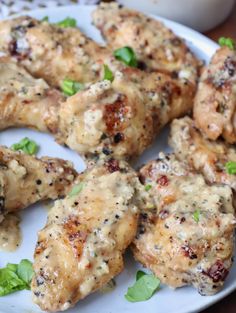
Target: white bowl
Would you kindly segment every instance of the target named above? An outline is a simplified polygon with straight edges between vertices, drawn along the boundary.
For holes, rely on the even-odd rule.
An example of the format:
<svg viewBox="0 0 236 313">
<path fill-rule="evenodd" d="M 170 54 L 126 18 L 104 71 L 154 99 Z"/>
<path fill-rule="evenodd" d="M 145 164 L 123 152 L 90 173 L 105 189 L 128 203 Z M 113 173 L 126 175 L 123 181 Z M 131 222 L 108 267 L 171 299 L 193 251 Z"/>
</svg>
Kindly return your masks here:
<svg viewBox="0 0 236 313">
<path fill-rule="evenodd" d="M 118 2 L 126 6 L 145 12 L 159 15 L 175 21 L 179 22 L 199 31 L 203 32 L 215 27 L 219 24 L 224 21 L 229 14 L 236 0 L 118 0 Z"/>
</svg>

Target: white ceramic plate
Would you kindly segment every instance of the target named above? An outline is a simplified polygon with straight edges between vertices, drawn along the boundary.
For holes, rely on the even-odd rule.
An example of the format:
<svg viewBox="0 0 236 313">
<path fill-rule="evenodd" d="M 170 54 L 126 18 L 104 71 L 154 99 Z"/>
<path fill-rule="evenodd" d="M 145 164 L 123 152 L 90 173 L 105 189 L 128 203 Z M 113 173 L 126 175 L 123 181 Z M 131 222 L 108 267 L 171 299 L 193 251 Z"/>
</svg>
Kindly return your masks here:
<svg viewBox="0 0 236 313">
<path fill-rule="evenodd" d="M 125 259 L 125 270 L 116 279 L 117 286 L 112 292 L 104 294 L 97 292 L 84 300 L 79 302 L 75 308 L 68 311 L 68 313 L 123 313 L 132 312 L 141 313 L 145 312 L 152 313 L 156 312 L 165 313 L 187 313 L 200 311 L 210 305 L 224 297 L 236 288 L 236 263 L 234 266 L 227 280 L 223 291 L 214 296 L 208 297 L 200 296 L 192 287 L 185 287 L 174 291 L 163 285 L 160 291 L 155 294 L 149 301 L 136 303 L 130 303 L 125 300 L 124 296 L 127 290 L 128 286 L 132 285 L 135 279 L 135 274 L 139 266 L 128 252 Z M 43 227 L 46 221 L 47 211 L 42 204 L 37 204 L 25 210 L 22 214 L 22 221 L 21 225 L 23 234 L 23 242 L 19 249 L 13 253 L 0 252 L 0 267 L 4 267 L 7 262 L 17 263 L 23 258 L 33 259 L 33 253 L 36 240 L 37 231 Z M 26 136 L 32 138 L 40 144 L 39 156 L 47 155 L 59 157 L 73 161 L 77 170 L 84 170 L 84 164 L 81 158 L 74 152 L 62 147 L 55 143 L 52 136 L 25 129 L 12 129 L 0 133 L 0 144 L 9 146 Z M 71 6 L 49 9 L 44 9 L 26 13 L 39 19 L 49 15 L 50 21 L 55 22 L 63 19 L 68 16 L 76 18 L 78 22 L 78 26 L 88 35 L 102 43 L 102 39 L 99 33 L 91 24 L 91 19 L 90 14 L 94 7 L 90 6 Z M 185 38 L 192 49 L 199 57 L 207 62 L 217 47 L 215 43 L 198 33 L 176 23 L 163 19 L 166 25 L 173 29 L 177 34 Z M 39 308 L 31 302 L 31 295 L 29 291 L 22 291 L 11 295 L 0 298 L 0 313 L 34 313 L 41 312 Z M 167 141 L 168 129 L 166 128 L 158 138 L 155 144 L 143 154 L 136 164 L 141 164 L 152 158 L 156 158 L 157 154 L 160 150 L 168 151 Z"/>
</svg>

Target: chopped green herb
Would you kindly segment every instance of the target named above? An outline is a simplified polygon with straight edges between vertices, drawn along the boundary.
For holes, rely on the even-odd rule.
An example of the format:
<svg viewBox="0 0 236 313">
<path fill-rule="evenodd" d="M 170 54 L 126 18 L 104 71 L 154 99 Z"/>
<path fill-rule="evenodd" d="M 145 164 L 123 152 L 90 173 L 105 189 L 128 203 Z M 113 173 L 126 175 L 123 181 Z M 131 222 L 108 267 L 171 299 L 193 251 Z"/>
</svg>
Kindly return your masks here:
<svg viewBox="0 0 236 313">
<path fill-rule="evenodd" d="M 69 197 L 72 197 L 78 194 L 82 191 L 83 187 L 83 183 L 81 183 L 77 185 L 74 185 L 72 189 L 69 194 Z"/>
<path fill-rule="evenodd" d="M 160 286 L 160 280 L 152 274 L 146 274 L 140 271 L 138 271 L 142 273 L 140 273 L 136 275 L 136 279 L 137 279 L 135 283 L 132 287 L 129 287 L 127 292 L 125 296 L 126 299 L 131 302 L 135 302 L 144 301 L 150 299 L 155 292 Z"/>
<path fill-rule="evenodd" d="M 77 25 L 76 19 L 68 17 L 63 20 L 55 24 L 57 25 L 57 26 L 65 28 L 72 27 L 76 27 Z"/>
<path fill-rule="evenodd" d="M 230 161 L 225 164 L 227 173 L 230 174 L 236 174 L 236 162 L 232 161 Z"/>
<path fill-rule="evenodd" d="M 104 65 L 104 75 L 103 80 L 108 80 L 112 82 L 114 80 L 114 76 L 112 72 L 109 67 L 105 64 Z"/>
<path fill-rule="evenodd" d="M 224 37 L 220 37 L 218 41 L 219 45 L 222 46 L 226 46 L 233 50 L 235 49 L 235 41 L 231 38 Z"/>
<path fill-rule="evenodd" d="M 36 154 L 39 148 L 35 141 L 31 140 L 27 137 L 25 137 L 19 142 L 12 145 L 11 148 L 15 151 L 21 150 L 22 151 L 27 154 L 31 155 Z"/>
<path fill-rule="evenodd" d="M 29 260 L 25 259 L 18 264 L 20 265 L 14 264 L 10 264 L 10 263 L 4 268 L 0 269 L 0 296 L 2 296 L 15 292 L 19 290 L 28 289 L 30 289 L 30 285 L 33 275 L 33 271 L 32 264 Z"/>
<path fill-rule="evenodd" d="M 137 59 L 135 53 L 132 48 L 128 47 L 122 47 L 124 48 L 120 48 L 114 51 L 114 55 L 116 59 L 121 61 L 127 65 L 133 67 L 137 67 Z"/>
<path fill-rule="evenodd" d="M 195 222 L 198 223 L 200 219 L 200 210 L 198 209 L 194 211 L 193 216 L 192 216 Z"/>
<path fill-rule="evenodd" d="M 139 280 L 142 276 L 146 275 L 146 273 L 140 270 L 138 272 L 137 270 L 136 277 L 136 281 Z"/>
<path fill-rule="evenodd" d="M 43 17 L 41 21 L 44 22 L 49 22 L 49 18 L 50 17 L 46 16 L 44 17 Z"/>
<path fill-rule="evenodd" d="M 62 84 L 61 88 L 65 95 L 70 96 L 74 95 L 75 94 L 79 91 L 84 89 L 84 85 L 80 83 L 70 79 L 64 79 Z"/>
<path fill-rule="evenodd" d="M 145 191 L 149 191 L 152 187 L 152 185 L 148 184 L 145 186 Z"/>
</svg>

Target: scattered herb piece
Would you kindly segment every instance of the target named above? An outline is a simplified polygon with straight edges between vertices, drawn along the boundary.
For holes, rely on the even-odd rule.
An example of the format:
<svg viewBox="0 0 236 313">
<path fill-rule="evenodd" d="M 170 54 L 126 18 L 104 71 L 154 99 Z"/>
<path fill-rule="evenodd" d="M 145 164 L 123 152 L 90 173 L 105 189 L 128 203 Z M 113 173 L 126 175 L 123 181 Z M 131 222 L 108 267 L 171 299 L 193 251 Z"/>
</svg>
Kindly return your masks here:
<svg viewBox="0 0 236 313">
<path fill-rule="evenodd" d="M 220 37 L 218 41 L 219 45 L 222 46 L 226 46 L 233 50 L 235 49 L 235 41 L 231 38 L 224 37 Z"/>
<path fill-rule="evenodd" d="M 61 88 L 65 95 L 70 96 L 74 95 L 75 94 L 79 91 L 84 89 L 84 85 L 80 83 L 70 79 L 64 79 Z"/>
<path fill-rule="evenodd" d="M 132 287 L 129 287 L 125 297 L 128 301 L 133 302 L 145 301 L 151 298 L 152 296 L 159 287 L 160 285 L 160 280 L 152 274 L 147 274 L 140 271 L 138 271 L 142 273 L 136 274 L 136 279 L 137 279 L 135 283 Z"/>
<path fill-rule="evenodd" d="M 139 280 L 142 276 L 146 275 L 146 273 L 140 270 L 138 272 L 137 270 L 136 277 L 136 281 Z"/>
<path fill-rule="evenodd" d="M 225 164 L 227 173 L 230 174 L 236 174 L 236 162 L 230 161 Z"/>
<path fill-rule="evenodd" d="M 103 80 L 108 80 L 112 82 L 114 80 L 114 76 L 112 72 L 109 67 L 105 64 L 104 65 L 104 75 Z"/>
<path fill-rule="evenodd" d="M 66 18 L 65 19 L 61 21 L 56 23 L 57 26 L 65 28 L 72 27 L 76 27 L 77 25 L 77 23 L 75 19 L 73 18 L 68 17 Z"/>
<path fill-rule="evenodd" d="M 200 210 L 198 209 L 194 211 L 193 216 L 192 216 L 195 222 L 198 223 L 200 219 Z"/>
<path fill-rule="evenodd" d="M 78 185 L 74 185 L 72 189 L 69 194 L 69 197 L 72 197 L 78 194 L 82 191 L 83 187 L 83 183 L 79 183 Z"/>
<path fill-rule="evenodd" d="M 25 137 L 19 142 L 12 145 L 11 148 L 15 151 L 21 150 L 22 151 L 27 154 L 32 155 L 36 154 L 39 148 L 35 141 L 31 140 L 27 137 Z"/>
<path fill-rule="evenodd" d="M 149 191 L 152 187 L 152 185 L 148 184 L 145 186 L 145 191 Z"/>
<path fill-rule="evenodd" d="M 32 264 L 29 260 L 25 259 L 24 259 L 18 264 L 20 265 L 14 264 L 10 264 L 9 262 L 5 268 L 1 268 L 0 271 L 0 296 L 2 296 L 21 290 L 26 289 L 30 290 L 30 285 L 33 275 L 33 271 Z"/>
<path fill-rule="evenodd" d="M 114 55 L 116 59 L 121 61 L 127 65 L 133 67 L 137 67 L 138 64 L 137 59 L 135 53 L 131 47 L 122 47 L 124 48 L 120 48 L 114 51 Z"/>
<path fill-rule="evenodd" d="M 49 18 L 50 17 L 46 16 L 44 17 L 43 17 L 41 21 L 44 22 L 49 22 Z"/>
</svg>

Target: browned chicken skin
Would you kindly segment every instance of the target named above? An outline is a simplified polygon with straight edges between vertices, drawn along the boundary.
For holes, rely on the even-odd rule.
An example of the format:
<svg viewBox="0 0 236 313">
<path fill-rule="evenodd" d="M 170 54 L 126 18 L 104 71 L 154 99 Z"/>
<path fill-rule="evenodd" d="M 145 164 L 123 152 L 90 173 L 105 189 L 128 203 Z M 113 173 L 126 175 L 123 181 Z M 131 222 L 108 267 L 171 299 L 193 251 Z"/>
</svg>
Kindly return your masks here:
<svg viewBox="0 0 236 313">
<path fill-rule="evenodd" d="M 67 193 L 71 186 L 77 175 L 76 171 L 73 168 L 71 163 L 61 159 L 46 157 L 38 158 L 20 152 L 16 152 L 0 145 L 0 180 L 2 188 L 1 187 L 0 204 L 0 219 L 2 220 L 5 214 L 12 212 L 16 212 L 40 200 L 53 199 L 63 196 Z"/>
<path fill-rule="evenodd" d="M 200 78 L 200 81 L 194 103 L 194 117 L 197 127 L 210 139 L 215 140 L 221 136 L 229 143 L 236 143 L 236 52 L 227 47 L 224 47 L 217 50 L 208 66 L 206 66 Z"/>
<path fill-rule="evenodd" d="M 135 236 L 138 216 L 136 194 L 140 184 L 136 174 L 126 163 L 109 158 L 104 164 L 98 164 L 80 176 L 77 185 L 79 191 L 73 195 L 68 195 L 65 199 L 56 201 L 55 206 L 50 210 L 46 226 L 39 233 L 38 241 L 35 253 L 34 269 L 35 273 L 31 288 L 34 295 L 33 300 L 44 310 L 52 312 L 65 310 L 74 305 L 78 301 L 101 287 L 122 271 L 123 267 L 123 253 Z"/>
<path fill-rule="evenodd" d="M 228 173 L 227 174 L 226 163 L 230 161 L 236 162 L 236 151 L 234 147 L 220 140 L 216 141 L 212 141 L 204 137 L 195 126 L 194 121 L 188 117 L 174 120 L 171 125 L 171 130 L 169 139 L 169 143 L 178 159 L 182 161 L 187 161 L 192 168 L 201 173 L 209 183 L 225 184 L 230 186 L 236 192 L 236 176 Z"/>
<path fill-rule="evenodd" d="M 65 101 L 63 96 L 58 91 L 48 87 L 47 83 L 41 79 L 34 79 L 20 66 L 9 59 L 0 58 L 0 129 L 16 126 L 24 126 L 36 128 L 41 131 L 49 131 L 54 134 L 60 144 L 65 144 L 85 156 L 94 155 L 101 153 L 105 155 L 113 155 L 120 158 L 130 158 L 141 154 L 152 142 L 157 133 L 171 120 L 182 115 L 191 109 L 192 100 L 194 93 L 187 82 L 171 79 L 169 75 L 155 73 L 147 74 L 134 68 L 124 67 L 114 73 L 114 82 L 103 81 L 93 84 L 88 84 L 84 89 Z"/>
<path fill-rule="evenodd" d="M 101 31 L 105 39 L 112 50 L 126 46 L 132 47 L 136 54 L 141 67 L 147 70 L 156 70 L 169 73 L 175 77 L 184 78 L 195 85 L 198 77 L 198 69 L 200 64 L 196 57 L 190 51 L 185 43 L 181 38 L 177 36 L 160 22 L 136 11 L 123 7 L 114 2 L 112 3 L 103 3 L 99 4 L 93 13 L 93 22 Z"/>
<path fill-rule="evenodd" d="M 222 288 L 225 279 L 232 264 L 234 241 L 234 232 L 236 221 L 232 204 L 232 193 L 230 187 L 221 185 L 208 186 L 202 176 L 191 171 L 185 163 L 177 161 L 173 155 L 167 156 L 160 154 L 158 160 L 150 162 L 140 170 L 140 178 L 144 185 L 150 185 L 149 193 L 153 200 L 153 208 L 148 208 L 141 213 L 137 235 L 132 247 L 136 259 L 149 268 L 160 278 L 163 283 L 175 288 L 190 284 L 197 288 L 200 293 L 204 295 L 214 294 Z"/>
</svg>

